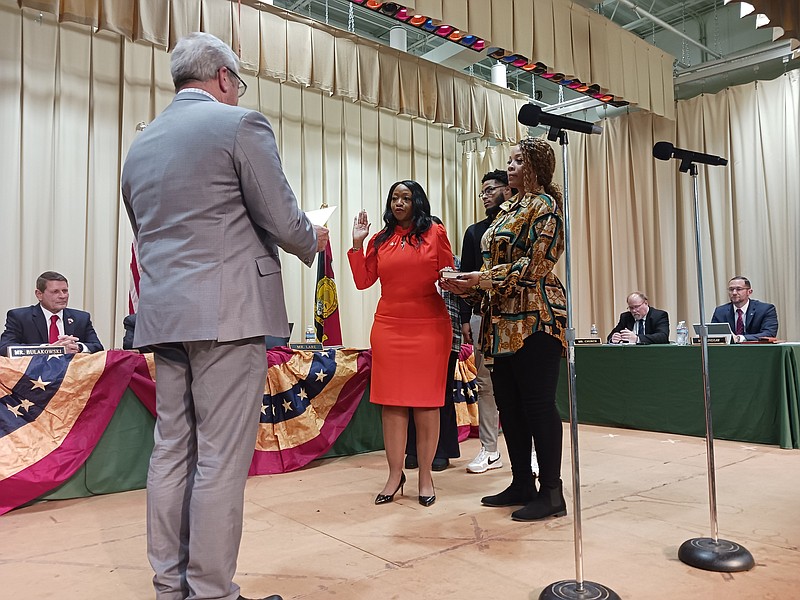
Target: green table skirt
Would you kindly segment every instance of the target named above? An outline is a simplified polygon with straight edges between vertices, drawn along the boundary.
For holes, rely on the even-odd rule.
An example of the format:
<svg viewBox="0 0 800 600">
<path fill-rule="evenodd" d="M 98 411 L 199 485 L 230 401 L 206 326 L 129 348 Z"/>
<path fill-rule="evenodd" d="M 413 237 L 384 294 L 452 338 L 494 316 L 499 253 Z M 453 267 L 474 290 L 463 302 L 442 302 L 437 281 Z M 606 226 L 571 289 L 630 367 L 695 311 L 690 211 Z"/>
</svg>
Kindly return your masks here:
<svg viewBox="0 0 800 600">
<path fill-rule="evenodd" d="M 680 347 L 672 345 L 628 346 L 577 346 L 575 356 L 578 422 L 705 437 L 705 413 L 703 394 L 701 350 L 699 346 Z M 798 368 L 799 345 L 758 345 L 709 347 L 709 364 L 713 433 L 715 438 L 776 445 L 786 448 L 800 448 L 800 421 L 799 417 L 800 375 Z M 561 368 L 557 402 L 562 418 L 569 419 L 566 362 Z"/>
</svg>

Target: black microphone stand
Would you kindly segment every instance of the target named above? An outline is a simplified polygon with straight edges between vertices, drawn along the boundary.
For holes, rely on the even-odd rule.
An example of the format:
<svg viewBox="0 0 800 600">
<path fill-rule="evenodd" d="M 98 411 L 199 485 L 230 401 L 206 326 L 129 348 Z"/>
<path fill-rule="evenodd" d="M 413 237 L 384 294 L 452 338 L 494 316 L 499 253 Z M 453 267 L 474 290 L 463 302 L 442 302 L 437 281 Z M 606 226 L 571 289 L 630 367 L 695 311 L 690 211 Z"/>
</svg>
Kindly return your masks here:
<svg viewBox="0 0 800 600">
<path fill-rule="evenodd" d="M 539 600 L 620 600 L 619 596 L 612 590 L 601 584 L 584 580 L 583 575 L 582 525 L 581 514 L 579 454 L 576 390 L 575 349 L 575 330 L 573 325 L 571 283 L 571 249 L 569 195 L 569 176 L 567 151 L 568 139 L 567 132 L 558 127 L 554 126 L 549 129 L 548 140 L 558 141 L 562 148 L 565 250 L 566 271 L 565 284 L 565 294 L 567 314 L 567 343 L 568 394 L 570 399 L 570 429 L 573 500 L 574 547 L 576 570 L 576 579 L 559 581 L 548 585 L 539 595 Z"/>
<path fill-rule="evenodd" d="M 701 348 L 704 404 L 705 408 L 708 484 L 710 519 L 712 537 L 693 538 L 686 541 L 679 548 L 678 557 L 684 563 L 697 568 L 718 572 L 737 572 L 750 570 L 754 565 L 754 559 L 749 550 L 734 542 L 718 538 L 717 508 L 710 385 L 708 361 L 708 334 L 705 322 L 703 272 L 701 250 L 698 175 L 697 165 L 688 158 L 683 158 L 679 168 L 679 172 L 688 172 L 693 180 L 693 198 L 695 222 L 695 236 L 698 294 L 699 299 Z"/>
</svg>

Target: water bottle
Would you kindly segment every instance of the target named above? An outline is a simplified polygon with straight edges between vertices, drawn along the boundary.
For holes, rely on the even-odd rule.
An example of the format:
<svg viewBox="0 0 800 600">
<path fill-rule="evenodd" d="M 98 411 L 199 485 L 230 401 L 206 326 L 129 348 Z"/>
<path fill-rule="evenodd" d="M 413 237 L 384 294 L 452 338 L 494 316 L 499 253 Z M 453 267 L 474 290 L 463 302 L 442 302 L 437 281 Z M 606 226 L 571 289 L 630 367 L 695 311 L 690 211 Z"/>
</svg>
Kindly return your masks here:
<svg viewBox="0 0 800 600">
<path fill-rule="evenodd" d="M 599 339 L 599 334 L 597 329 L 596 324 L 593 323 L 591 326 L 590 333 L 590 337 L 592 338 Z"/>
<path fill-rule="evenodd" d="M 686 346 L 689 344 L 688 335 L 688 329 L 684 321 L 680 321 L 678 324 L 676 332 L 677 331 L 676 344 L 680 346 Z"/>
<path fill-rule="evenodd" d="M 305 343 L 317 343 L 316 337 L 316 333 L 314 325 L 309 325 L 305 330 Z"/>
</svg>

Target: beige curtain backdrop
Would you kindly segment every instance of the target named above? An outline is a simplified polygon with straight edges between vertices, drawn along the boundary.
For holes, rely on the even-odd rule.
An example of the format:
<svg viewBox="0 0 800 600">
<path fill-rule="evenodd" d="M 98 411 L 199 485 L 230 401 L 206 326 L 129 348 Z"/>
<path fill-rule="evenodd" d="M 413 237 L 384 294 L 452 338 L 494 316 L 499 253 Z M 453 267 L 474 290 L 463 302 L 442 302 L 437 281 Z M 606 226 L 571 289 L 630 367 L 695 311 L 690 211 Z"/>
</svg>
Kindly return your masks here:
<svg viewBox="0 0 800 600">
<path fill-rule="evenodd" d="M 678 321 L 699 322 L 694 217 L 691 177 L 678 172 L 679 161 L 662 162 L 652 159 L 653 143 L 664 140 L 681 147 L 728 158 L 728 166 L 699 168 L 700 211 L 706 319 L 717 305 L 727 302 L 727 281 L 732 275 L 743 274 L 753 282 L 753 298 L 775 303 L 779 318 L 779 338 L 800 341 L 800 294 L 797 283 L 800 278 L 800 150 L 800 71 L 793 71 L 775 80 L 731 88 L 716 94 L 678 102 L 676 123 L 641 112 L 605 121 L 602 136 L 573 135 L 570 139 L 574 305 L 577 336 L 588 336 L 591 324 L 595 322 L 604 337 L 615 324 L 630 290 L 644 290 L 653 305 L 668 311 L 673 332 Z"/>
<path fill-rule="evenodd" d="M 796 282 L 800 279 L 800 143 L 800 71 L 792 71 L 772 81 L 755 83 L 677 103 L 677 122 L 641 112 L 602 121 L 602 136 L 570 134 L 570 207 L 572 247 L 573 314 L 577 337 L 588 337 L 593 322 L 605 338 L 626 308 L 626 294 L 637 289 L 648 294 L 651 305 L 669 311 L 673 341 L 678 321 L 699 322 L 692 179 L 678 171 L 679 161 L 661 162 L 651 156 L 656 141 L 670 141 L 678 147 L 729 158 L 728 167 L 699 167 L 700 216 L 706 317 L 709 321 L 715 307 L 727 302 L 727 281 L 733 275 L 744 275 L 752 281 L 753 297 L 776 304 L 779 318 L 779 339 L 800 341 L 800 291 Z M 462 198 L 475 199 L 482 174 L 495 168 L 504 168 L 509 144 L 485 148 L 468 141 L 462 154 Z M 483 214 L 479 204 L 469 200 L 477 219 Z M 564 279 L 564 261 L 562 257 L 557 274 Z M 562 183 L 560 159 L 555 179 Z M 558 160 L 561 148 L 554 146 Z"/>
<path fill-rule="evenodd" d="M 488 43 L 543 63 L 570 78 L 576 77 L 655 114 L 674 119 L 672 75 L 674 57 L 616 25 L 604 17 L 569 0 L 405 0 L 402 4 L 420 13 L 485 39 Z M 234 47 L 241 46 L 244 64 L 255 70 L 265 68 L 264 62 L 281 59 L 284 35 L 292 35 L 315 55 L 314 68 L 306 62 L 307 72 L 298 74 L 304 80 L 310 79 L 321 63 L 332 74 L 331 64 L 339 59 L 332 53 L 316 54 L 317 43 L 325 38 L 326 27 L 264 4 L 259 10 L 240 0 L 18 0 L 19 6 L 57 14 L 60 20 L 81 23 L 118 33 L 131 40 L 143 40 L 171 48 L 180 36 L 199 29 L 213 33 Z M 287 31 L 258 37 L 258 29 L 269 29 L 270 14 L 290 23 Z M 288 68 L 295 75 L 293 62 L 296 58 L 290 57 Z M 344 47 L 336 45 L 336 53 Z"/>
<path fill-rule="evenodd" d="M 36 275 L 50 268 L 64 273 L 71 281 L 71 306 L 88 310 L 106 347 L 119 347 L 122 336 L 121 321 L 127 311 L 131 231 L 119 198 L 119 175 L 126 151 L 137 134 L 137 124 L 150 122 L 173 98 L 168 53 L 151 45 L 127 41 L 112 33 L 95 33 L 83 25 L 59 24 L 54 16 L 0 4 L 0 124 L 0 177 L 4 186 L 0 220 L 0 237 L 3 253 L 0 311 L 36 302 L 33 292 Z M 420 181 L 428 192 L 434 212 L 455 229 L 473 217 L 459 202 L 460 152 L 456 129 L 328 94 L 317 89 L 244 74 L 249 89 L 241 104 L 265 112 L 275 129 L 286 172 L 303 209 L 318 209 L 323 201 L 339 207 L 330 224 L 345 343 L 365 347 L 380 287 L 361 292 L 355 290 L 346 260 L 353 218 L 362 207 L 368 210 L 375 233 L 381 225 L 381 215 L 388 188 L 396 180 L 411 178 Z M 315 270 L 304 267 L 292 256 L 283 257 L 287 302 L 297 338 L 312 320 Z"/>
<path fill-rule="evenodd" d="M 111 0 L 0 0 L 0 6 L 23 6 L 28 14 L 54 14 L 60 22 L 79 23 L 124 36 L 128 40 L 149 42 L 163 48 L 172 48 L 179 38 L 190 32 L 200 30 L 212 33 L 230 45 L 241 57 L 242 70 L 278 80 L 316 89 L 325 93 L 386 108 L 398 114 L 421 118 L 507 141 L 517 140 L 523 131 L 516 118 L 520 107 L 527 101 L 525 95 L 472 78 L 465 74 L 367 40 L 287 11 L 266 5 L 260 10 L 235 0 Z"/>
<path fill-rule="evenodd" d="M 606 91 L 653 113 L 674 119 L 674 98 L 672 81 L 674 57 L 613 23 L 601 15 L 570 0 L 404 0 L 403 4 L 423 14 L 488 40 L 491 46 L 497 46 L 545 64 L 556 71 L 585 82 L 597 84 Z"/>
<path fill-rule="evenodd" d="M 775 81 L 737 88 L 679 103 L 677 123 L 641 112 L 606 121 L 603 136 L 571 136 L 571 153 L 575 312 L 578 335 L 586 335 L 593 321 L 605 334 L 614 325 L 628 291 L 639 288 L 649 292 L 653 305 L 670 311 L 672 323 L 698 320 L 693 247 L 694 236 L 689 177 L 677 174 L 677 164 L 653 161 L 652 144 L 658 140 L 730 158 L 729 167 L 700 168 L 707 313 L 724 300 L 727 277 L 742 272 L 753 280 L 755 296 L 778 305 L 782 338 L 798 339 L 798 253 L 800 136 L 798 74 L 794 71 Z M 3 253 L 0 311 L 34 302 L 34 276 L 48 268 L 64 272 L 71 279 L 72 306 L 90 309 L 103 342 L 110 347 L 120 345 L 122 318 L 126 312 L 131 233 L 119 199 L 119 171 L 138 124 L 152 120 L 173 98 L 166 51 L 71 23 L 59 23 L 54 15 L 19 9 L 12 0 L 0 0 L 0 177 L 4 187 L 0 213 L 0 242 Z M 363 205 L 370 213 L 374 232 L 389 184 L 410 176 L 425 185 L 458 253 L 464 228 L 484 214 L 476 199 L 479 175 L 506 162 L 507 144 L 483 149 L 458 143 L 456 129 L 342 97 L 288 77 L 284 81 L 245 74 L 250 89 L 242 104 L 262 110 L 273 122 L 290 179 L 305 210 L 318 207 L 323 200 L 340 206 L 331 224 L 345 343 L 366 346 L 371 315 L 380 290 L 356 292 L 345 262 L 353 216 Z M 310 321 L 314 274 L 289 257 L 284 261 L 288 303 L 298 332 Z M 437 78 L 437 86 L 453 90 L 456 105 L 468 107 L 476 94 L 468 80 Z M 374 60 L 357 63 L 359 69 L 405 68 L 381 54 L 370 54 Z M 414 83 L 397 75 L 397 98 L 414 95 Z M 230 7 L 211 0 L 203 4 L 210 19 L 214 9 L 229 15 Z M 242 39 L 243 55 L 263 47 Z M 195 22 L 198 13 L 181 15 L 186 22 Z M 336 38 L 334 44 L 356 44 L 353 40 Z M 484 108 L 485 123 L 497 114 Z M 65 8 L 77 3 L 52 2 Z"/>
</svg>

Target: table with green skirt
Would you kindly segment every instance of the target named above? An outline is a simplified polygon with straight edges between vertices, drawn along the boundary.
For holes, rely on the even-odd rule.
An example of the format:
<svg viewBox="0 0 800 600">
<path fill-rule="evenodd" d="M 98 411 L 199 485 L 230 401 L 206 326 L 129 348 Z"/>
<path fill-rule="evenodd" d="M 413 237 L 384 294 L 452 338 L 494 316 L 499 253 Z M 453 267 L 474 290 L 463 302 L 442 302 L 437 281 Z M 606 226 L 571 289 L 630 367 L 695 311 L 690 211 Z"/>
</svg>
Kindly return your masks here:
<svg viewBox="0 0 800 600">
<path fill-rule="evenodd" d="M 603 345 L 599 346 L 578 346 L 575 350 L 577 411 L 579 423 L 583 423 L 705 437 L 705 430 L 701 348 L 697 346 L 653 345 Z M 800 448 L 800 372 L 798 368 L 800 344 L 744 344 L 708 347 L 709 369 L 713 432 L 714 438 L 775 445 L 785 448 Z M 566 366 L 560 372 L 557 404 L 563 420 L 569 418 Z"/>
</svg>

